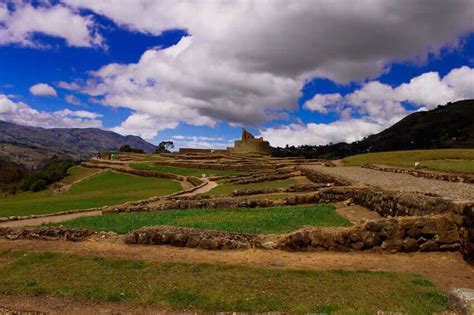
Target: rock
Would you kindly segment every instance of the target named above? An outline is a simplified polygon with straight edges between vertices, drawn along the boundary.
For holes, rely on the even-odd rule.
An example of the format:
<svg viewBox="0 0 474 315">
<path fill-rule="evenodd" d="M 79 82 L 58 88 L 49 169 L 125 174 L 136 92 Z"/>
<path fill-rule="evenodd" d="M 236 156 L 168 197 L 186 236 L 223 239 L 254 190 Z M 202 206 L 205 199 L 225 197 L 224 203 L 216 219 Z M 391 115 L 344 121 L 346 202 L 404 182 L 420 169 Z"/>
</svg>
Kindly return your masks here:
<svg viewBox="0 0 474 315">
<path fill-rule="evenodd" d="M 436 241 L 430 240 L 429 240 L 420 245 L 420 251 L 423 252 L 431 251 L 435 251 L 440 248 Z"/>
<path fill-rule="evenodd" d="M 361 250 L 364 246 L 365 245 L 364 242 L 360 241 L 359 242 L 353 243 L 351 244 L 351 248 L 355 250 Z"/>
<path fill-rule="evenodd" d="M 418 250 L 418 245 L 416 239 L 412 238 L 407 238 L 403 240 L 402 247 L 404 251 L 409 252 L 413 252 Z"/>
<path fill-rule="evenodd" d="M 269 242 L 265 242 L 260 245 L 261 247 L 261 248 L 269 250 L 272 249 L 276 248 L 277 246 L 274 242 L 268 241 Z"/>
<path fill-rule="evenodd" d="M 466 315 L 474 313 L 474 289 L 464 288 L 456 288 L 451 290 L 448 296 L 448 309 L 455 311 L 461 312 L 461 314 L 466 314 Z"/>
</svg>

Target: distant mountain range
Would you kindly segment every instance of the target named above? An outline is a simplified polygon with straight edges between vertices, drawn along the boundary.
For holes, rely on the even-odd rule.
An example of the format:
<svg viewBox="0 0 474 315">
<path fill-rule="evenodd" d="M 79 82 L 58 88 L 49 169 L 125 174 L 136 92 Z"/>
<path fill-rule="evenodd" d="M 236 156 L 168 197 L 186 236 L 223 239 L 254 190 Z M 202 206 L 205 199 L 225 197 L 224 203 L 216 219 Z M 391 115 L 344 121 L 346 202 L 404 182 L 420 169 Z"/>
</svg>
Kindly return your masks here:
<svg viewBox="0 0 474 315">
<path fill-rule="evenodd" d="M 381 132 L 370 136 L 362 140 L 351 143 L 342 143 L 320 146 L 311 146 L 307 145 L 298 147 L 274 148 L 273 156 L 302 156 L 314 158 L 340 158 L 351 155 L 370 152 L 423 149 L 462 148 L 474 148 L 474 100 L 464 100 L 439 106 L 432 110 L 412 113 L 397 123 Z"/>
<path fill-rule="evenodd" d="M 153 152 L 156 147 L 137 136 L 123 136 L 113 132 L 94 128 L 59 128 L 49 129 L 23 126 L 7 122 L 0 121 L 0 159 L 6 159 L 21 164 L 28 164 L 30 167 L 43 158 L 47 158 L 54 154 L 75 159 L 85 159 L 90 157 L 100 151 L 117 150 L 122 146 L 127 144 L 134 148 L 141 149 L 147 152 Z M 28 161 L 32 163 L 24 163 Z"/>
</svg>

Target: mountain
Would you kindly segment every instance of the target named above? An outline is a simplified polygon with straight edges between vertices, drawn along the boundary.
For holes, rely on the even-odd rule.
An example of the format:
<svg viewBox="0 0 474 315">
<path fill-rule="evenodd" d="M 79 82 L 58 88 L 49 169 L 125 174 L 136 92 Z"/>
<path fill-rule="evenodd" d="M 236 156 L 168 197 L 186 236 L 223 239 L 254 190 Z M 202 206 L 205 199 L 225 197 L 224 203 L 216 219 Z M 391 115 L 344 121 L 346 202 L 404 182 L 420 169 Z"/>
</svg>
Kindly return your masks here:
<svg viewBox="0 0 474 315">
<path fill-rule="evenodd" d="M 21 163 L 18 152 L 27 156 L 26 160 L 33 155 L 54 154 L 76 159 L 83 159 L 88 158 L 100 151 L 117 150 L 123 145 L 128 145 L 134 148 L 141 149 L 147 152 L 153 152 L 156 147 L 137 136 L 123 136 L 113 132 L 94 128 L 59 128 L 49 129 L 23 126 L 7 122 L 0 121 L 0 158 L 9 156 L 9 159 Z"/>
<path fill-rule="evenodd" d="M 280 148 L 274 148 L 273 156 L 304 156 L 310 158 L 340 158 L 351 155 L 370 152 L 423 149 L 460 148 L 474 148 L 474 100 L 464 100 L 441 105 L 432 110 L 412 113 L 392 126 L 379 133 L 349 144 L 344 142 L 335 144 L 320 146 L 307 146 Z"/>
</svg>

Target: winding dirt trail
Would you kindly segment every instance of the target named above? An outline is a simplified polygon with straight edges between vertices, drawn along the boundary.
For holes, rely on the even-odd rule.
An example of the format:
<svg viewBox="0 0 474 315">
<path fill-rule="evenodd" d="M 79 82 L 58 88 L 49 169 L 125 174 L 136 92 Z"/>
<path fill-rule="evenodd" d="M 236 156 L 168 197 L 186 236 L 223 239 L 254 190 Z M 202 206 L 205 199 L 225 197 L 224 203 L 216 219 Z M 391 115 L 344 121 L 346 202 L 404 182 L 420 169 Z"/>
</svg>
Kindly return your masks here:
<svg viewBox="0 0 474 315">
<path fill-rule="evenodd" d="M 289 252 L 277 250 L 262 250 L 258 249 L 226 251 L 212 251 L 200 249 L 182 248 L 168 246 L 128 245 L 122 242 L 121 237 L 115 237 L 103 239 L 96 237 L 81 242 L 25 240 L 10 241 L 0 238 L 0 248 L 28 251 L 48 251 L 52 252 L 109 257 L 117 257 L 159 262 L 188 263 L 203 263 L 233 265 L 244 265 L 253 267 L 272 268 L 323 270 L 335 269 L 404 272 L 419 273 L 447 292 L 450 288 L 474 288 L 474 267 L 465 262 L 460 254 L 456 252 L 408 253 L 386 254 L 362 252 Z"/>
</svg>

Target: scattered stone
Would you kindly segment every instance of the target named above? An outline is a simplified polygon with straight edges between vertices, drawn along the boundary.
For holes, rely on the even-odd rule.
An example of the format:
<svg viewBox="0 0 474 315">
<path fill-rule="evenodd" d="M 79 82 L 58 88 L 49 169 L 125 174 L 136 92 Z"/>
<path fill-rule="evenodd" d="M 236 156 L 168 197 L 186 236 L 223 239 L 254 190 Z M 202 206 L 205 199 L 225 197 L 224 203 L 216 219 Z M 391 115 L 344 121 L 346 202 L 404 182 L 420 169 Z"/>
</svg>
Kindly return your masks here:
<svg viewBox="0 0 474 315">
<path fill-rule="evenodd" d="M 449 293 L 448 298 L 448 309 L 455 311 L 462 312 L 460 313 L 468 315 L 474 313 L 474 289 L 464 288 L 455 288 Z"/>
</svg>

